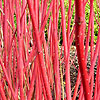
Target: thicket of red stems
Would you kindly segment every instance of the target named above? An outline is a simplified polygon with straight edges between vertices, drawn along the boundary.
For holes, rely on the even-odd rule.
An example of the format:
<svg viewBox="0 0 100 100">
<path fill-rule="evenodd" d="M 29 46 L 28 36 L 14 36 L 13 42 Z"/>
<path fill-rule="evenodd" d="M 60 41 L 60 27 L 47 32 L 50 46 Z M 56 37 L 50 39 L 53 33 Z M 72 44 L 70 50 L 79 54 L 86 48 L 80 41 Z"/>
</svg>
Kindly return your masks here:
<svg viewBox="0 0 100 100">
<path fill-rule="evenodd" d="M 0 100 L 59 100 L 76 100 L 77 97 L 80 100 L 100 100 L 100 51 L 100 28 L 99 15 L 98 10 L 95 16 L 94 9 L 94 2 L 96 2 L 99 10 L 100 10 L 100 0 L 95 1 L 91 0 L 72 0 L 66 1 L 67 6 L 64 4 L 65 0 L 0 0 Z M 77 71 L 77 79 L 74 88 L 71 87 L 72 81 L 70 75 L 70 70 L 72 63 Z M 76 45 L 76 51 L 75 55 L 72 60 L 70 57 L 70 49 L 74 40 Z M 86 4 L 90 5 L 89 19 L 88 26 L 86 26 L 86 22 L 85 15 Z M 96 44 L 94 44 L 94 20 L 98 25 L 97 30 L 98 28 L 98 35 Z M 77 56 L 78 60 L 79 67 L 74 65 L 75 56 Z M 88 55 L 90 55 L 90 67 L 88 70 L 87 67 Z M 94 68 L 97 60 L 96 73 L 96 77 L 94 74 Z M 74 21 L 72 21 L 72 14 L 74 17 Z M 73 15 L 74 9 L 75 11 L 75 15 Z M 60 41 L 62 37 L 62 42 Z"/>
</svg>

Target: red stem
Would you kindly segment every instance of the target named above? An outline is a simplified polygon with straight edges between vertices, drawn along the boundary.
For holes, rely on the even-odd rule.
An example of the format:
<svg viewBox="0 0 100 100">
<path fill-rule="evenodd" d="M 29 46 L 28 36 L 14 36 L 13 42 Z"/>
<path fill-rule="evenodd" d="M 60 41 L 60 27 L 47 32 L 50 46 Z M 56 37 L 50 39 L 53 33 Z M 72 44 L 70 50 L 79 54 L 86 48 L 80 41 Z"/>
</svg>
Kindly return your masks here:
<svg viewBox="0 0 100 100">
<path fill-rule="evenodd" d="M 78 60 L 80 68 L 82 79 L 83 83 L 83 87 L 85 95 L 85 99 L 87 100 L 91 100 L 90 93 L 90 89 L 88 75 L 86 65 L 84 51 L 84 43 L 83 39 L 84 33 L 81 32 L 83 32 L 82 28 L 83 30 L 82 26 L 83 28 L 83 18 L 84 20 L 83 15 L 83 1 L 79 0 L 75 0 L 75 4 L 76 16 L 76 21 L 75 19 L 76 24 L 75 22 L 76 26 L 75 37 L 77 50 Z"/>
</svg>

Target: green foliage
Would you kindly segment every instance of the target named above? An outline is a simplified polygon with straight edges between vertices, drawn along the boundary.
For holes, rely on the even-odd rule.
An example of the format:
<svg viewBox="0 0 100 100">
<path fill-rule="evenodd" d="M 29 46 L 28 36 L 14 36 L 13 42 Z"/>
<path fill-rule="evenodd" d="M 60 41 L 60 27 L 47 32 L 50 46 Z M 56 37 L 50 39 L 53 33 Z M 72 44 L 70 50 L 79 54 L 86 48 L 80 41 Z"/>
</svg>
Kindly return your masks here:
<svg viewBox="0 0 100 100">
<path fill-rule="evenodd" d="M 14 14 L 14 19 L 15 29 L 17 25 L 16 24 L 16 14 Z"/>
</svg>

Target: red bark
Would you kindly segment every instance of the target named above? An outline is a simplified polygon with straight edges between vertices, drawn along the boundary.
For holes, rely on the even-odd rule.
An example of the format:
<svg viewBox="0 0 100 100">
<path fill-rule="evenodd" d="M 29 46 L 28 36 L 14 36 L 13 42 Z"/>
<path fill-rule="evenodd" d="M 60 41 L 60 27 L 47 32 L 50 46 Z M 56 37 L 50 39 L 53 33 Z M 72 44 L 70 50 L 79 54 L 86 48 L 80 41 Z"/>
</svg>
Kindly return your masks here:
<svg viewBox="0 0 100 100">
<path fill-rule="evenodd" d="M 76 16 L 75 25 L 76 23 L 75 37 L 77 50 L 78 60 L 80 68 L 82 79 L 84 92 L 85 98 L 87 100 L 91 100 L 90 93 L 90 89 L 88 75 L 86 65 L 84 51 L 84 42 L 83 35 L 84 37 L 83 28 L 83 23 L 84 25 L 83 20 L 84 20 L 83 15 L 83 1 L 81 0 L 75 0 L 75 4 Z"/>
</svg>

